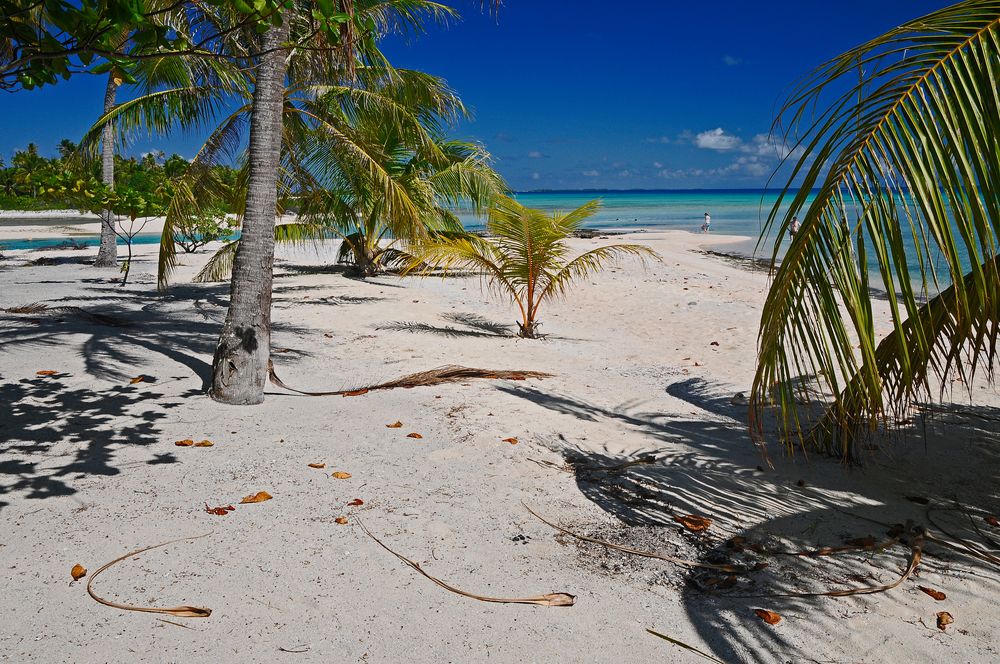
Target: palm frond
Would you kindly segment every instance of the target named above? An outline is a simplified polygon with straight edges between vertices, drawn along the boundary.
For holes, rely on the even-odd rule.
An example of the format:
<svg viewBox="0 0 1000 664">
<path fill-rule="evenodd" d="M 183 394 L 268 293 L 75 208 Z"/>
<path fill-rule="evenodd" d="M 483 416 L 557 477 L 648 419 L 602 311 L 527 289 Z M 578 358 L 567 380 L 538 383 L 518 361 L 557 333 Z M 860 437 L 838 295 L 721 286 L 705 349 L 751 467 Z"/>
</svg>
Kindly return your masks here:
<svg viewBox="0 0 1000 664">
<path fill-rule="evenodd" d="M 776 261 L 794 214 L 804 219 L 774 276 L 762 314 L 758 366 L 751 397 L 752 426 L 758 438 L 764 435 L 764 412 L 775 400 L 780 408 L 779 425 L 789 447 L 811 441 L 848 456 L 854 453 L 852 441 L 888 421 L 900 419 L 914 400 L 931 394 L 934 380 L 946 385 L 954 372 L 970 377 L 996 360 L 997 322 L 1000 318 L 1000 277 L 996 260 L 1000 219 L 1000 109 L 1000 1 L 968 0 L 905 24 L 825 64 L 804 80 L 788 100 L 778 122 L 789 127 L 793 173 L 767 221 L 765 233 L 774 237 Z M 881 345 L 877 341 L 869 291 L 869 270 L 884 284 L 893 332 Z M 829 410 L 816 429 L 796 405 L 818 391 L 833 398 Z"/>
</svg>

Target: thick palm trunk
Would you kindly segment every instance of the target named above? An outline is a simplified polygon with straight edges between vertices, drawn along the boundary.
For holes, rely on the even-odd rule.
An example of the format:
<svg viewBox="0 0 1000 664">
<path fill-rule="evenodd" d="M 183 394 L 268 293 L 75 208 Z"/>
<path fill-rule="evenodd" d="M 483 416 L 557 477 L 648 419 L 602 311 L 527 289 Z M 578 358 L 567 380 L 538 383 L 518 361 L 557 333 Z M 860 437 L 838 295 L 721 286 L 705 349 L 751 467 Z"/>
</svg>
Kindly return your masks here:
<svg viewBox="0 0 1000 664">
<path fill-rule="evenodd" d="M 211 395 L 215 400 L 229 404 L 255 404 L 263 401 L 269 355 L 272 275 L 277 194 L 277 173 L 280 159 L 286 52 L 278 47 L 287 40 L 289 20 L 286 16 L 281 26 L 269 28 L 263 39 L 264 52 L 257 67 L 248 150 L 249 178 L 245 211 L 240 241 L 234 261 L 228 313 L 214 358 Z"/>
<path fill-rule="evenodd" d="M 109 208 L 102 212 L 100 247 L 94 266 L 103 267 L 115 266 L 117 262 L 117 247 L 113 213 Z M 114 187 L 114 129 L 113 124 L 109 122 L 104 126 L 102 134 L 102 182 L 112 188 Z M 109 73 L 104 102 L 104 114 L 110 112 L 115 106 L 118 83 L 114 71 Z"/>
</svg>

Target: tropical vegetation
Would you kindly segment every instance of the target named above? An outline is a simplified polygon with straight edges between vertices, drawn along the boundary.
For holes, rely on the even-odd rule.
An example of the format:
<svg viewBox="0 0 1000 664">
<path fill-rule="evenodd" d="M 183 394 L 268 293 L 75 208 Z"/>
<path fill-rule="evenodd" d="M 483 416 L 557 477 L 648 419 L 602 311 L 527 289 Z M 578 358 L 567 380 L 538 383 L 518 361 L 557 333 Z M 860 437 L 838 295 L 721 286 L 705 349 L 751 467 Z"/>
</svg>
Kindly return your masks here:
<svg viewBox="0 0 1000 664">
<path fill-rule="evenodd" d="M 758 365 L 751 400 L 754 433 L 763 438 L 772 406 L 780 406 L 777 425 L 789 446 L 812 445 L 850 457 L 858 456 L 858 440 L 906 417 L 913 402 L 942 394 L 957 383 L 968 388 L 978 372 L 993 380 L 1000 326 L 1000 158 L 1000 98 L 1000 1 L 968 0 L 906 23 L 826 63 L 799 84 L 784 107 L 779 122 L 793 148 L 790 181 L 770 215 L 766 229 L 780 241 L 788 235 L 792 216 L 800 216 L 802 224 L 777 266 L 762 315 Z M 870 295 L 875 285 L 885 291 L 893 331 L 879 340 Z M 809 405 L 818 396 L 829 404 L 817 418 Z M 814 188 L 815 201 L 806 202 Z"/>
<path fill-rule="evenodd" d="M 490 211 L 486 227 L 487 238 L 470 233 L 439 234 L 414 248 L 407 272 L 427 275 L 436 270 L 454 270 L 471 271 L 482 275 L 487 290 L 517 305 L 519 311 L 518 336 L 525 338 L 538 338 L 541 322 L 538 317 L 542 303 L 566 294 L 574 282 L 597 272 L 609 264 L 624 257 L 659 258 L 656 253 L 645 245 L 627 244 L 604 245 L 575 256 L 567 240 L 590 217 L 599 209 L 600 203 L 595 200 L 569 212 L 547 212 L 526 207 L 509 198 L 504 198 Z"/>
</svg>

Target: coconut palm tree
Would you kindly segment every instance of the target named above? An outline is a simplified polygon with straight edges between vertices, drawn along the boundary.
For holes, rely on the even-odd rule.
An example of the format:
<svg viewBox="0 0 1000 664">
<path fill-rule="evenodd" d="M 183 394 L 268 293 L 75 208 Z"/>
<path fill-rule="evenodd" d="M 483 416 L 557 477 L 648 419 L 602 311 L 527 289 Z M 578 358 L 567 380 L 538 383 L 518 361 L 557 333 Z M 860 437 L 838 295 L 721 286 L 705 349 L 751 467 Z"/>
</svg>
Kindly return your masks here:
<svg viewBox="0 0 1000 664">
<path fill-rule="evenodd" d="M 482 274 L 486 287 L 501 297 L 508 298 L 518 306 L 521 317 L 518 335 L 524 338 L 537 338 L 539 324 L 538 313 L 542 303 L 565 294 L 575 281 L 601 270 L 610 263 L 628 256 L 644 259 L 660 257 L 654 251 L 644 245 L 620 244 L 602 246 L 571 258 L 573 252 L 567 241 L 570 235 L 599 209 L 600 203 L 596 199 L 572 211 L 551 213 L 526 207 L 509 198 L 504 198 L 490 211 L 486 229 L 490 237 L 486 238 L 471 234 L 447 235 L 435 237 L 415 248 L 407 271 L 426 275 L 435 270 L 469 270 Z"/>
<path fill-rule="evenodd" d="M 200 155 L 191 163 L 185 183 L 178 183 L 178 193 L 168 212 L 161 249 L 161 275 L 167 272 L 175 254 L 171 218 L 197 207 L 211 187 L 211 178 L 200 177 L 212 160 L 237 144 L 244 125 L 250 129 L 245 165 L 244 211 L 241 239 L 233 259 L 230 305 L 213 363 L 212 397 L 221 402 L 247 405 L 262 402 L 270 347 L 270 310 L 275 219 L 278 208 L 278 187 L 290 163 L 296 175 L 305 176 L 309 172 L 285 150 L 288 86 L 350 80 L 358 62 L 373 64 L 384 61 L 375 46 L 376 37 L 390 31 L 419 31 L 426 20 L 444 20 L 452 15 L 451 9 L 427 0 L 338 0 L 342 21 L 337 42 L 332 40 L 329 31 L 317 30 L 311 2 L 302 1 L 280 6 L 272 12 L 262 34 L 232 29 L 224 43 L 232 61 L 249 63 L 248 83 L 249 99 L 212 131 Z M 193 122 L 199 115 L 196 110 L 221 99 L 216 90 L 202 86 L 181 85 L 155 96 L 163 112 L 145 114 L 159 130 L 177 126 L 177 107 L 182 104 L 193 112 L 182 116 Z M 294 115 L 300 123 L 315 124 L 339 141 L 341 151 L 366 164 L 372 174 L 385 180 L 384 195 L 387 209 L 393 214 L 414 214 L 413 210 L 368 155 L 339 134 L 337 127 L 307 112 Z M 102 117 L 102 123 L 121 118 L 126 109 Z M 149 104 L 139 103 L 119 106 L 138 110 Z M 238 95 L 228 101 L 246 100 Z"/>
<path fill-rule="evenodd" d="M 910 405 L 959 379 L 968 387 L 979 369 L 992 381 L 1000 326 L 1000 104 L 996 83 L 1000 74 L 1000 0 L 967 0 L 904 24 L 818 67 L 795 90 L 778 118 L 795 144 L 791 178 L 766 222 L 779 247 L 795 215 L 803 220 L 773 277 L 761 318 L 758 365 L 751 398 L 752 429 L 759 438 L 764 434 L 765 412 L 778 405 L 778 426 L 789 446 L 813 444 L 849 457 L 856 456 L 856 440 L 904 417 Z M 885 290 L 893 331 L 879 340 L 870 295 L 873 278 Z M 821 418 L 810 417 L 801 404 L 819 391 L 831 401 Z"/>
<path fill-rule="evenodd" d="M 483 214 L 499 197 L 509 192 L 501 177 L 489 166 L 490 155 L 478 144 L 444 138 L 445 129 L 465 114 L 465 108 L 443 80 L 420 72 L 395 70 L 388 81 L 367 80 L 360 101 L 356 89 L 323 87 L 320 98 L 289 99 L 285 106 L 293 117 L 301 109 L 324 124 L 287 122 L 286 153 L 299 163 L 287 166 L 295 181 L 287 189 L 302 221 L 276 226 L 275 239 L 279 242 L 304 242 L 333 236 L 342 238 L 338 259 L 362 277 L 372 276 L 387 268 L 400 267 L 409 255 L 400 249 L 404 243 L 427 238 L 430 233 L 446 231 L 461 232 L 463 226 L 453 210 L 462 205 L 475 214 Z M 238 239 L 220 249 L 197 276 L 195 281 L 214 281 L 227 278 Z M 343 137 L 367 156 L 363 161 L 337 147 Z M 397 213 L 387 202 L 385 191 L 387 184 L 395 191 Z"/>
</svg>

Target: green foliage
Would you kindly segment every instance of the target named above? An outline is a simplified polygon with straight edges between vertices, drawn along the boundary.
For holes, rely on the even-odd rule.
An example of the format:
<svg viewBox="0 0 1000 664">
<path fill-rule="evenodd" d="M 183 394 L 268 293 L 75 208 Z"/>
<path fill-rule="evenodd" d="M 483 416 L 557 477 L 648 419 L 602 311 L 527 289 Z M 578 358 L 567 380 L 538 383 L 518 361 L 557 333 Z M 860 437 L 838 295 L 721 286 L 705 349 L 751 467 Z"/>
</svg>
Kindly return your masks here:
<svg viewBox="0 0 1000 664">
<path fill-rule="evenodd" d="M 914 400 L 933 397 L 935 385 L 950 387 L 956 377 L 967 387 L 979 369 L 992 381 L 1000 326 L 1000 162 L 997 149 L 1000 121 L 997 82 L 1000 78 L 1000 1 L 967 0 L 905 24 L 826 63 L 800 83 L 781 113 L 798 140 L 790 183 L 771 212 L 765 232 L 777 230 L 778 247 L 795 214 L 804 219 L 775 273 L 762 314 L 757 371 L 750 400 L 754 434 L 763 436 L 765 411 L 778 405 L 779 425 L 789 450 L 809 444 L 855 458 L 857 439 L 905 417 Z M 868 262 L 874 262 L 888 298 L 892 332 L 879 341 L 872 309 Z M 817 393 L 833 401 L 820 420 L 810 419 L 799 404 L 813 400 Z M 814 187 L 818 192 L 805 213 L 808 195 Z"/>
<path fill-rule="evenodd" d="M 214 242 L 232 235 L 238 228 L 238 221 L 228 215 L 224 207 L 218 205 L 214 207 L 204 207 L 193 214 L 185 217 L 175 227 L 173 238 L 174 242 L 186 253 L 192 253 L 209 243 Z"/>
<path fill-rule="evenodd" d="M 540 323 L 537 317 L 542 303 L 550 299 L 565 295 L 574 282 L 599 271 L 608 264 L 627 256 L 658 259 L 659 255 L 644 245 L 624 244 L 605 245 L 570 258 L 572 250 L 566 239 L 599 209 L 599 201 L 592 201 L 570 212 L 546 212 L 525 207 L 510 198 L 504 198 L 490 211 L 487 226 L 488 238 L 466 233 L 449 233 L 437 234 L 414 248 L 407 271 L 429 274 L 434 270 L 469 270 L 482 275 L 488 290 L 517 304 L 520 311 L 519 337 L 537 338 Z"/>
<path fill-rule="evenodd" d="M 81 209 L 99 213 L 101 209 L 94 201 L 103 196 L 111 200 L 100 184 L 98 164 L 85 162 L 77 157 L 77 145 L 65 139 L 59 143 L 59 158 L 47 158 L 41 155 L 36 145 L 31 142 L 25 150 L 14 152 L 8 168 L 0 168 L 0 209 L 23 210 Z M 176 154 L 164 160 L 150 154 L 139 159 L 115 156 L 116 184 L 115 189 L 123 215 L 128 216 L 128 209 L 140 210 L 162 208 L 157 214 L 164 214 L 167 197 L 173 195 L 176 181 L 185 175 L 189 162 Z M 236 178 L 235 170 L 227 166 L 219 165 L 212 168 L 213 177 L 225 182 L 233 182 Z M 230 212 L 226 197 L 221 197 L 214 205 L 223 211 Z"/>
<path fill-rule="evenodd" d="M 356 33 L 363 37 L 370 26 L 347 10 L 342 3 L 324 0 L 313 2 L 286 0 L 202 0 L 197 3 L 175 3 L 152 0 L 0 0 L 0 89 L 29 89 L 52 84 L 78 73 L 106 73 L 115 71 L 124 82 L 131 83 L 137 80 L 130 69 L 138 60 L 162 60 L 186 56 L 215 58 L 224 48 L 226 38 L 238 27 L 244 33 L 262 32 L 272 25 L 279 25 L 296 10 L 311 19 L 310 47 L 321 37 L 333 45 Z"/>
</svg>

